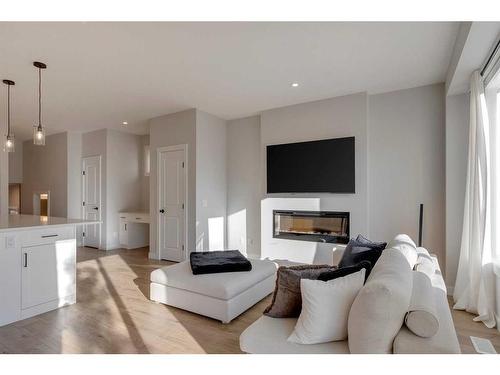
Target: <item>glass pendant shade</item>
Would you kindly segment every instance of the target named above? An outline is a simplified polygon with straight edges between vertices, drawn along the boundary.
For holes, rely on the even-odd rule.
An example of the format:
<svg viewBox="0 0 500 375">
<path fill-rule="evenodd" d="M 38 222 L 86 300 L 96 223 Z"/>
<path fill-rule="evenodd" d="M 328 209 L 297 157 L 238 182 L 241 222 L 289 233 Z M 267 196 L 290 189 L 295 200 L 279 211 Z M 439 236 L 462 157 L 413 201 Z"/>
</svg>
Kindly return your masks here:
<svg viewBox="0 0 500 375">
<path fill-rule="evenodd" d="M 44 146 L 45 144 L 45 129 L 40 126 L 35 126 L 33 129 L 33 141 L 34 145 Z"/>
<path fill-rule="evenodd" d="M 5 148 L 6 151 L 9 152 L 14 152 L 15 150 L 15 138 L 13 134 L 12 133 L 6 137 Z"/>
<path fill-rule="evenodd" d="M 15 150 L 15 142 L 14 135 L 11 131 L 11 123 L 10 98 L 10 92 L 11 86 L 15 86 L 15 82 L 7 79 L 6 79 L 2 82 L 7 85 L 7 132 L 5 140 L 5 144 L 4 151 L 9 152 L 14 152 Z"/>
<path fill-rule="evenodd" d="M 34 145 L 45 146 L 45 130 L 42 125 L 42 79 L 41 74 L 42 70 L 47 68 L 47 65 L 41 62 L 34 61 L 33 65 L 38 69 L 38 125 L 35 125 L 33 129 L 33 141 Z"/>
</svg>

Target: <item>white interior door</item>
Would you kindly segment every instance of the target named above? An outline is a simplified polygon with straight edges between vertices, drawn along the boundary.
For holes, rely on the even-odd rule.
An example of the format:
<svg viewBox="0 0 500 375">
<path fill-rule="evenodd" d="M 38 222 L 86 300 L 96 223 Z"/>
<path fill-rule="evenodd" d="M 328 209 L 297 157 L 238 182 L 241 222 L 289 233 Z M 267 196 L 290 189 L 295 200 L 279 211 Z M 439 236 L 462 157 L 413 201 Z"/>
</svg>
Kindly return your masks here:
<svg viewBox="0 0 500 375">
<path fill-rule="evenodd" d="M 83 218 L 87 220 L 92 220 L 101 221 L 101 156 L 93 156 L 91 157 L 82 158 L 83 203 Z M 93 224 L 91 225 L 85 225 L 83 241 L 84 246 L 100 248 L 101 230 L 101 224 Z"/>
<path fill-rule="evenodd" d="M 186 146 L 177 146 L 161 149 L 158 154 L 158 192 L 159 190 L 158 205 L 159 225 L 158 238 L 160 257 L 162 259 L 174 261 L 183 261 L 185 258 L 185 223 L 186 195 L 185 190 L 187 185 L 186 178 Z"/>
</svg>

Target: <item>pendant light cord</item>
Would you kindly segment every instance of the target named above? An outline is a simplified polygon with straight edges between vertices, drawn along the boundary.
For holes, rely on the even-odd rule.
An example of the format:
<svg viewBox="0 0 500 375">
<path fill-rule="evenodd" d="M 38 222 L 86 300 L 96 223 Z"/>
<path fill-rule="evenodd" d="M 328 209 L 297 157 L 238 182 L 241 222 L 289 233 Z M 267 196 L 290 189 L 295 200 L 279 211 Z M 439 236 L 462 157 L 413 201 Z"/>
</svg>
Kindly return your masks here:
<svg viewBox="0 0 500 375">
<path fill-rule="evenodd" d="M 41 95 L 41 68 L 38 68 L 39 72 L 39 92 L 39 96 L 38 100 L 39 108 L 38 115 L 39 113 L 39 125 L 37 126 L 41 127 L 41 106 L 42 102 Z"/>
<path fill-rule="evenodd" d="M 8 85 L 8 106 L 7 110 L 8 124 L 8 132 L 7 137 L 10 137 L 10 85 Z"/>
</svg>

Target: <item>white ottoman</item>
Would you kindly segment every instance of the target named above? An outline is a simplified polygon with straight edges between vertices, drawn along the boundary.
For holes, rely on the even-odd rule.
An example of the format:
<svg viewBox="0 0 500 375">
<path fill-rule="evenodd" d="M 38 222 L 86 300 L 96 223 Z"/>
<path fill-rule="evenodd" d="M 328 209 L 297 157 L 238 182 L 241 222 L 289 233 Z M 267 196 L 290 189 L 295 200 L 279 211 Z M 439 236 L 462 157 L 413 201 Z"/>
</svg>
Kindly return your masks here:
<svg viewBox="0 0 500 375">
<path fill-rule="evenodd" d="M 233 319 L 273 292 L 275 284 L 277 266 L 274 262 L 267 260 L 256 260 L 250 259 L 252 270 L 247 272 L 235 272 L 199 275 L 193 275 L 188 261 L 165 267 L 156 270 L 151 273 L 150 296 L 151 300 L 206 316 L 228 323 Z"/>
</svg>

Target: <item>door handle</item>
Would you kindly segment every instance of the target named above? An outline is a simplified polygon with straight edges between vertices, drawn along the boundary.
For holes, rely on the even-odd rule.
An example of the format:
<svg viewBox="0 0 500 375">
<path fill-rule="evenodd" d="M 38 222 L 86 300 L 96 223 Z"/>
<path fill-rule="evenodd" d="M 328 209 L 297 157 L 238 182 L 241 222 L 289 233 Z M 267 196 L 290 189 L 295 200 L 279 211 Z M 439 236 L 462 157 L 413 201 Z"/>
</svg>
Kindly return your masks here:
<svg viewBox="0 0 500 375">
<path fill-rule="evenodd" d="M 24 253 L 24 267 L 27 268 L 28 264 L 28 254 L 26 253 Z"/>
<path fill-rule="evenodd" d="M 92 208 L 95 210 L 96 210 L 100 209 L 97 207 Z"/>
<path fill-rule="evenodd" d="M 159 212 L 161 213 L 165 213 L 165 210 L 164 209 L 160 209 Z"/>
</svg>

